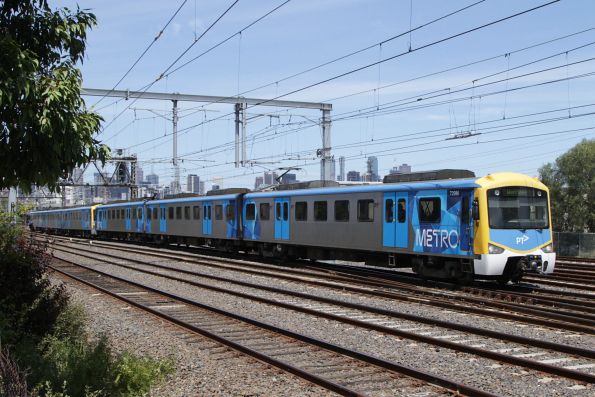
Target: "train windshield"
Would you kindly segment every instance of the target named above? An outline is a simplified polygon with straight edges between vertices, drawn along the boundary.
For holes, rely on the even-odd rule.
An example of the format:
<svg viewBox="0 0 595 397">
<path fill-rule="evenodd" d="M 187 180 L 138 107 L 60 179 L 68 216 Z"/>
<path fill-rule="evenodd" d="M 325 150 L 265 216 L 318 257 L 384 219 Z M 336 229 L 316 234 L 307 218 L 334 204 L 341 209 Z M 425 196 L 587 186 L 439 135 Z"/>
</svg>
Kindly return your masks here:
<svg viewBox="0 0 595 397">
<path fill-rule="evenodd" d="M 547 194 L 545 191 L 533 188 L 525 187 L 504 187 L 495 189 L 488 190 L 488 202 L 489 222 L 490 228 L 497 229 L 544 229 L 549 227 L 548 203 Z"/>
</svg>

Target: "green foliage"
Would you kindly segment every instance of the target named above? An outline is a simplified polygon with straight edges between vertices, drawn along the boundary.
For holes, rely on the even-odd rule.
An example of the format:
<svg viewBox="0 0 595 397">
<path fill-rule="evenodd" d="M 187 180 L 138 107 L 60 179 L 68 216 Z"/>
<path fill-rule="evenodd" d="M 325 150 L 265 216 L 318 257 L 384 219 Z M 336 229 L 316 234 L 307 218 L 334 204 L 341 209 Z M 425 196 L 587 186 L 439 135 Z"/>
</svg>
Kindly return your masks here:
<svg viewBox="0 0 595 397">
<path fill-rule="evenodd" d="M 3 345 L 17 349 L 26 348 L 30 343 L 35 344 L 51 331 L 58 316 L 67 303 L 67 297 L 65 291 L 61 288 L 52 286 L 45 276 L 50 258 L 46 252 L 46 246 L 28 239 L 24 237 L 20 228 L 9 223 L 6 217 L 0 216 L 0 339 Z"/>
<path fill-rule="evenodd" d="M 0 213 L 0 349 L 6 349 L 5 360 L 0 357 L 0 397 L 6 385 L 2 383 L 3 378 L 18 379 L 27 376 L 24 385 L 36 385 L 34 392 L 41 396 L 53 397 L 84 396 L 88 397 L 109 396 L 141 396 L 147 394 L 153 384 L 162 380 L 173 371 L 173 361 L 137 357 L 127 352 L 117 355 L 112 352 L 106 337 L 90 338 L 85 329 L 86 317 L 82 307 L 70 304 L 68 296 L 63 288 L 52 286 L 46 276 L 47 268 L 50 258 L 46 252 L 47 247 L 26 238 L 19 226 L 11 225 L 8 215 Z M 26 369 L 19 373 L 14 368 Z"/>
<path fill-rule="evenodd" d="M 115 364 L 113 389 L 114 395 L 130 397 L 148 394 L 152 383 L 162 381 L 170 374 L 174 371 L 173 359 L 155 360 L 148 358 L 138 357 L 125 351 L 118 359 Z"/>
<path fill-rule="evenodd" d="M 550 188 L 550 192 L 552 207 L 552 220 L 555 230 L 560 231 L 595 232 L 595 139 L 584 140 L 564 154 L 556 159 L 555 164 L 549 163 L 539 168 L 540 180 Z"/>
<path fill-rule="evenodd" d="M 104 161 L 109 152 L 108 148 L 94 139 L 93 135 L 99 131 L 101 118 L 98 114 L 88 111 L 80 94 L 82 76 L 74 64 L 83 61 L 87 30 L 96 24 L 95 15 L 78 9 L 74 13 L 66 8 L 55 11 L 50 9 L 46 0 L 5 0 L 0 3 L 0 105 L 0 162 L 3 166 L 0 170 L 0 188 L 19 186 L 27 193 L 32 184 L 45 185 L 56 190 L 56 180 L 77 166 L 87 163 L 92 159 Z"/>
<path fill-rule="evenodd" d="M 106 338 L 90 339 L 85 329 L 86 316 L 83 307 L 70 305 L 61 313 L 56 322 L 52 333 L 44 338 L 38 347 L 41 359 L 29 377 L 29 383 L 38 385 L 37 390 L 41 395 L 61 397 L 74 396 L 116 396 L 129 397 L 146 395 L 154 384 L 163 380 L 169 374 L 173 372 L 173 360 L 156 360 L 136 356 L 128 352 L 118 355 L 114 355 Z M 62 385 L 55 388 L 51 385 Z"/>
<path fill-rule="evenodd" d="M 65 311 L 60 314 L 55 325 L 53 332 L 42 340 L 38 347 L 41 357 L 40 363 L 32 372 L 29 383 L 38 384 L 46 380 L 51 380 L 52 384 L 62 384 L 64 393 L 74 396 L 82 396 L 90 390 L 96 391 L 105 389 L 110 383 L 113 360 L 108 341 L 104 337 L 94 341 L 90 340 L 84 329 L 85 315 L 82 307 L 69 305 Z"/>
</svg>

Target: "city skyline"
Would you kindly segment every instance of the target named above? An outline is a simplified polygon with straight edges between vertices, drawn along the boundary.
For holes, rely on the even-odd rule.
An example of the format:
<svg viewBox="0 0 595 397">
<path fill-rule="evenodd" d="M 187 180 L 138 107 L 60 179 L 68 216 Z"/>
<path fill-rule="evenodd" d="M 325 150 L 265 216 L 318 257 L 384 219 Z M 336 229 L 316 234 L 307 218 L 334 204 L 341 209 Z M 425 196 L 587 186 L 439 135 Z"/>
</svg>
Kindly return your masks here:
<svg viewBox="0 0 595 397">
<path fill-rule="evenodd" d="M 380 175 L 401 163 L 411 164 L 415 169 L 468 168 L 480 175 L 505 170 L 536 174 L 537 169 L 593 133 L 589 121 L 594 77 L 584 75 L 590 50 L 592 2 L 580 0 L 547 6 L 436 44 L 432 43 L 540 5 L 536 0 L 521 3 L 512 1 L 471 3 L 465 1 L 412 3 L 384 1 L 339 3 L 310 1 L 290 2 L 246 31 L 241 29 L 279 4 L 270 0 L 253 5 L 241 2 L 198 42 L 193 41 L 221 12 L 221 3 L 200 2 L 197 13 L 185 6 L 155 45 L 117 88 L 135 90 L 153 81 L 150 91 L 260 98 L 332 103 L 330 153 L 336 160 L 343 156 L 346 170 L 361 170 L 361 162 L 372 155 L 378 158 Z M 256 174 L 295 166 L 298 180 L 319 179 L 320 110 L 249 107 L 246 119 L 246 166 L 234 168 L 234 107 L 218 103 L 178 103 L 180 175 L 197 174 L 209 185 L 222 178 L 225 186 L 252 187 Z M 88 35 L 87 61 L 82 65 L 84 87 L 109 89 L 117 82 L 173 11 L 169 2 L 146 2 L 141 16 L 137 4 L 108 1 L 93 5 L 99 23 Z M 99 139 L 114 148 L 127 148 L 138 156 L 140 167 L 152 167 L 165 185 L 173 179 L 171 101 L 119 100 L 86 96 L 88 105 L 99 111 L 106 121 Z M 158 78 L 167 65 L 189 46 L 193 46 L 167 77 Z M 450 16 L 392 40 L 384 41 L 446 15 Z M 201 54 L 231 34 L 232 39 L 214 51 Z M 304 21 L 317 29 L 295 35 Z M 527 146 L 540 148 L 530 156 L 518 156 Z M 65 0 L 61 4 L 75 6 L 75 1 Z M 340 57 L 365 48 L 354 56 Z"/>
</svg>

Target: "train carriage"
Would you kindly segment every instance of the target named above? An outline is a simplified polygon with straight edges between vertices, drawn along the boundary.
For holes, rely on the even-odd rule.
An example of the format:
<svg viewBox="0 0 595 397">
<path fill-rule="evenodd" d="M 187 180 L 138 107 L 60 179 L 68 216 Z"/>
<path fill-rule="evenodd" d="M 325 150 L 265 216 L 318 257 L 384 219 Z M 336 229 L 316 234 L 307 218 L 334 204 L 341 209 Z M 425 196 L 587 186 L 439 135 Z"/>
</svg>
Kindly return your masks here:
<svg viewBox="0 0 595 397">
<path fill-rule="evenodd" d="M 89 234 L 92 227 L 93 221 L 92 211 L 93 207 L 87 206 L 83 207 L 76 207 L 68 209 L 57 209 L 51 210 L 33 211 L 29 213 L 29 218 L 33 229 L 58 232 L 65 234 L 78 234 L 85 235 Z"/>
<path fill-rule="evenodd" d="M 239 240 L 238 231 L 240 227 L 240 219 L 238 210 L 241 199 L 241 194 L 226 194 L 220 195 L 159 200 L 146 202 L 147 220 L 145 225 L 146 231 L 160 239 L 166 238 L 170 241 L 192 244 L 206 243 L 219 246 L 232 245 Z"/>
<path fill-rule="evenodd" d="M 324 188 L 256 193 L 249 193 L 244 196 L 244 239 L 260 249 L 271 249 L 273 254 L 284 254 L 315 259 L 345 259 L 362 260 L 376 264 L 396 264 L 411 267 L 411 253 L 421 256 L 439 256 L 466 260 L 467 268 L 473 253 L 470 244 L 470 234 L 473 226 L 470 221 L 470 213 L 473 190 L 478 186 L 473 179 L 464 180 L 402 184 L 386 184 L 362 186 Z"/>
<path fill-rule="evenodd" d="M 96 232 L 99 236 L 212 246 L 227 250 L 254 251 L 266 256 L 364 261 L 370 264 L 409 267 L 422 276 L 468 280 L 475 278 L 494 278 L 501 282 L 518 281 L 525 272 L 552 273 L 555 265 L 555 255 L 553 251 L 548 188 L 537 180 L 517 173 L 500 173 L 477 178 L 467 170 L 443 170 L 429 173 L 436 177 L 454 175 L 454 179 L 415 181 L 417 174 L 406 174 L 407 182 L 256 192 L 234 189 L 207 196 L 116 203 L 89 207 L 30 212 L 32 227 L 67 234 L 92 234 Z"/>
</svg>

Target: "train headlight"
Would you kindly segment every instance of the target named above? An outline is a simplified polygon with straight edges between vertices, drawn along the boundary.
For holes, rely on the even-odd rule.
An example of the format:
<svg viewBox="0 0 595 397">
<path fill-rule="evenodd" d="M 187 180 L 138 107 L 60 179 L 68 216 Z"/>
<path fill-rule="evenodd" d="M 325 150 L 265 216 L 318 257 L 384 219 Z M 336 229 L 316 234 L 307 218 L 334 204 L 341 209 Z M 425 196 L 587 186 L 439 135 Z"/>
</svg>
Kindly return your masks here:
<svg viewBox="0 0 595 397">
<path fill-rule="evenodd" d="M 553 251 L 553 244 L 551 243 L 542 248 L 542 251 L 545 253 L 552 253 Z"/>
<path fill-rule="evenodd" d="M 500 254 L 504 252 L 504 249 L 495 245 L 489 244 L 488 245 L 488 253 L 491 254 Z"/>
</svg>

